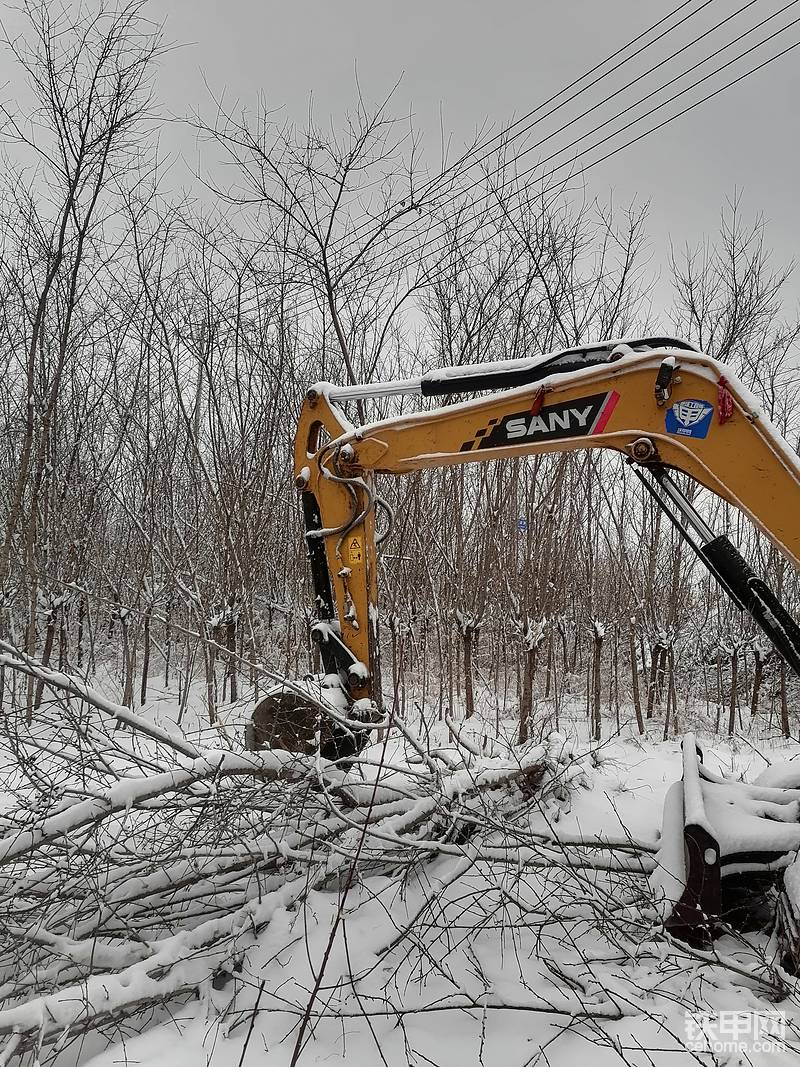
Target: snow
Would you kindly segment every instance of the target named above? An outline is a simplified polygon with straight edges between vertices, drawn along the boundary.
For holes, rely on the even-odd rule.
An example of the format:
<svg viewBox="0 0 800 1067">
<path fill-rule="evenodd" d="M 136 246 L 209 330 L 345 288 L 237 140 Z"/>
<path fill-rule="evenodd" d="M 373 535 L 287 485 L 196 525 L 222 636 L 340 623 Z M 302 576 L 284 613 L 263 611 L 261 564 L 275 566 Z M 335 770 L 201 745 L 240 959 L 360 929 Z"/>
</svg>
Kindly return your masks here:
<svg viewBox="0 0 800 1067">
<path fill-rule="evenodd" d="M 684 816 L 686 823 L 701 827 L 713 836 L 715 831 L 707 816 L 705 808 L 705 796 L 701 783 L 699 758 L 696 754 L 696 741 L 693 734 L 687 734 L 682 740 L 683 796 Z"/>
<path fill-rule="evenodd" d="M 786 787 L 800 790 L 800 760 L 794 760 L 780 760 L 772 763 L 754 779 L 754 784 L 759 786 L 776 787 Z"/>
<path fill-rule="evenodd" d="M 360 661 L 355 661 L 348 669 L 348 675 L 353 683 L 364 684 L 369 680 L 369 671 L 366 665 Z"/>
<path fill-rule="evenodd" d="M 650 879 L 660 917 L 664 922 L 671 915 L 675 905 L 679 902 L 685 890 L 687 877 L 683 833 L 685 821 L 684 817 L 683 790 L 682 782 L 678 781 L 671 785 L 667 792 L 664 804 L 661 830 L 662 836 L 661 846 L 657 858 L 658 864 Z"/>
<path fill-rule="evenodd" d="M 323 996 L 313 1009 L 314 1029 L 299 1063 L 402 1066 L 429 1062 L 446 1067 L 480 1064 L 548 1064 L 552 1067 L 576 1067 L 590 1052 L 592 1064 L 664 1067 L 698 1062 L 684 1047 L 683 1003 L 712 1010 L 768 1009 L 755 984 L 733 982 L 719 961 L 708 964 L 645 936 L 628 964 L 599 933 L 573 882 L 565 887 L 542 871 L 516 885 L 477 868 L 471 856 L 436 858 L 399 888 L 393 878 L 375 876 L 355 886 L 347 897 L 344 920 L 331 945 Z M 315 890 L 301 915 L 282 907 L 245 955 L 243 969 L 224 992 L 172 1004 L 169 1020 L 98 1054 L 91 1067 L 136 1063 L 157 1067 L 201 1063 L 232 1067 L 243 1061 L 290 1067 L 298 1019 L 325 954 L 341 894 Z M 666 762 L 675 765 L 675 745 L 670 755 L 656 746 L 641 756 L 636 782 L 654 787 Z M 598 815 L 598 799 L 614 780 L 602 775 L 597 789 L 579 795 L 568 818 L 583 825 Z M 791 1051 L 786 1056 L 753 1054 L 750 1062 L 766 1067 L 793 1063 Z M 736 956 L 732 962 L 755 971 L 757 952 Z M 421 937 L 428 948 L 423 969 L 417 952 L 409 950 Z M 610 759 L 633 754 L 627 745 L 611 746 Z M 503 910 L 513 909 L 505 926 L 500 922 Z M 477 914 L 475 900 L 487 905 Z"/>
<path fill-rule="evenodd" d="M 93 940 L 90 930 L 35 934 L 63 959 L 107 969 L 0 1011 L 0 1031 L 26 1023 L 63 1026 L 94 1012 L 129 1014 L 124 1031 L 109 1027 L 107 1048 L 93 1044 L 92 1067 L 137 1063 L 149 1067 L 185 1065 L 290 1067 L 302 1014 L 312 1005 L 299 1067 L 307 1063 L 441 1067 L 492 1064 L 574 1067 L 591 1055 L 591 1064 L 670 1067 L 699 1062 L 685 1047 L 685 1010 L 774 1010 L 776 1002 L 763 984 L 769 932 L 721 939 L 709 955 L 666 941 L 660 927 L 665 904 L 680 894 L 682 851 L 667 857 L 664 847 L 682 839 L 682 744 L 623 734 L 597 746 L 588 744 L 581 711 L 563 717 L 562 731 L 514 751 L 481 720 L 429 722 L 427 736 L 413 721 L 369 749 L 355 771 L 317 769 L 336 806 L 315 822 L 314 839 L 322 844 L 345 816 L 351 825 L 332 847 L 315 853 L 307 834 L 292 832 L 246 836 L 234 844 L 243 856 L 279 857 L 285 876 L 212 915 L 197 914 L 184 929 L 127 940 Z M 747 840 L 758 814 L 771 815 L 767 830 L 784 839 L 797 832 L 797 796 L 778 795 L 769 781 L 738 789 L 721 774 L 755 776 L 764 761 L 747 747 L 704 741 L 706 777 L 697 777 L 703 811 L 730 842 Z M 256 766 L 265 773 L 312 773 L 315 760 L 232 752 L 208 729 L 192 734 L 197 757 L 180 756 L 180 767 L 147 773 L 134 768 L 106 791 L 84 802 L 134 820 L 146 795 L 179 785 L 181 774 L 214 788 Z M 108 907 L 117 906 L 126 892 L 143 894 L 193 875 L 198 884 L 223 870 L 233 844 L 108 892 Z M 797 1060 L 791 1048 L 784 1054 L 748 1054 L 757 1067 L 786 1067 Z M 799 746 L 778 742 L 761 745 L 774 768 Z M 779 1002 L 793 1027 L 800 1025 L 800 1011 L 793 993 Z M 369 805 L 379 821 L 363 847 L 364 812 Z M 798 865 L 787 870 L 787 882 L 800 900 Z M 443 800 L 453 820 L 449 834 L 440 826 Z M 169 736 L 170 705 L 165 703 L 159 727 Z M 222 710 L 231 730 L 243 709 Z M 543 783 L 535 775 L 543 760 L 552 767 Z M 61 827 L 74 804 L 52 815 Z M 150 998 L 154 1006 L 135 1014 L 135 1005 Z M 58 1064 L 76 1065 L 65 1050 Z M 311 996 L 325 959 L 318 995 Z"/>
<path fill-rule="evenodd" d="M 721 781 L 714 783 L 703 783 L 702 788 L 707 818 L 719 842 L 722 857 L 742 852 L 790 851 L 800 847 L 800 790 L 781 790 Z"/>
</svg>

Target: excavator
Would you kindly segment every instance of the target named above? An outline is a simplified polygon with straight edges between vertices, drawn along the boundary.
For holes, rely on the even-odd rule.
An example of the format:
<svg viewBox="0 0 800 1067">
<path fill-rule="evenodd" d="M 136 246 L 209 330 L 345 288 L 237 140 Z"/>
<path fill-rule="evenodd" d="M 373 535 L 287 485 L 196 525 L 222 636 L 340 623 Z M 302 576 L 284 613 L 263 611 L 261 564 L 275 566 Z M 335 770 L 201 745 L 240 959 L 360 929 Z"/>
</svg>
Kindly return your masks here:
<svg viewBox="0 0 800 1067">
<path fill-rule="evenodd" d="M 521 359 L 439 368 L 415 378 L 349 386 L 319 383 L 308 389 L 299 416 L 294 448 L 295 485 L 300 493 L 317 619 L 312 632 L 319 649 L 324 678 L 316 695 L 292 683 L 270 691 L 255 707 L 246 735 L 249 749 L 270 747 L 346 761 L 363 749 L 380 714 L 381 692 L 378 628 L 378 511 L 383 504 L 375 485 L 376 475 L 402 475 L 435 467 L 558 452 L 605 448 L 619 453 L 697 556 L 740 609 L 748 612 L 789 667 L 800 675 L 800 627 L 767 584 L 756 574 L 724 533 L 714 532 L 674 475 L 683 474 L 745 514 L 789 561 L 800 567 L 800 459 L 765 416 L 758 401 L 728 367 L 676 337 L 647 337 L 605 341 Z M 668 792 L 654 884 L 667 930 L 690 944 L 704 945 L 726 928 L 740 884 L 773 883 L 800 848 L 800 780 L 749 785 L 722 779 L 704 766 L 701 746 L 689 735 L 682 743 L 683 777 Z M 356 426 L 347 418 L 344 406 L 385 397 L 447 398 L 443 405 Z M 800 966 L 800 896 L 784 892 L 777 910 L 786 967 Z"/>
</svg>

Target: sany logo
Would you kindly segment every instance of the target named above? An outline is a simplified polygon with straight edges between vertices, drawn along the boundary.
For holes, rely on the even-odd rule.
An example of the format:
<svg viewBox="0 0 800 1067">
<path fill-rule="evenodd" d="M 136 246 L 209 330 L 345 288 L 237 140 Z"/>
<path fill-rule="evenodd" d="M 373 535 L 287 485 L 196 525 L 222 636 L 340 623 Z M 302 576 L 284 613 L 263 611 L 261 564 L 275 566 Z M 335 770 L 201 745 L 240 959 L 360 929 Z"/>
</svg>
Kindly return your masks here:
<svg viewBox="0 0 800 1067">
<path fill-rule="evenodd" d="M 542 393 L 538 394 L 528 411 L 516 411 L 499 419 L 491 418 L 488 425 L 478 430 L 471 441 L 465 441 L 461 448 L 462 452 L 475 451 L 480 448 L 502 448 L 512 444 L 521 444 L 536 441 L 558 441 L 568 437 L 584 437 L 594 433 L 603 433 L 621 395 L 611 389 L 610 393 L 596 393 L 591 396 L 542 406 Z"/>
<path fill-rule="evenodd" d="M 585 436 L 602 433 L 620 396 L 615 390 L 579 398 L 575 400 L 542 406 L 540 400 L 527 410 L 514 412 L 498 420 L 490 420 L 488 426 L 478 430 L 474 439 L 463 444 L 460 451 L 495 448 L 547 439 L 554 440 Z"/>
<path fill-rule="evenodd" d="M 512 418 L 505 423 L 506 435 L 508 439 L 540 435 L 551 435 L 558 431 L 566 431 L 579 432 L 587 427 L 589 418 L 593 411 L 593 405 L 587 405 L 581 408 L 572 407 L 561 410 L 545 410 L 528 418 Z"/>
</svg>

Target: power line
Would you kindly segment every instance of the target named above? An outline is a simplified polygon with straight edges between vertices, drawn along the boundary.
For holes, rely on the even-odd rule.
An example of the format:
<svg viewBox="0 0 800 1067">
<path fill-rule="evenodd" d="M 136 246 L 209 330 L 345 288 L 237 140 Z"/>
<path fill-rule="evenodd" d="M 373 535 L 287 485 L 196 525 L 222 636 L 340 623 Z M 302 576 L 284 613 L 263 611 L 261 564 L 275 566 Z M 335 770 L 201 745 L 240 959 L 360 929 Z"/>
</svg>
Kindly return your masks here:
<svg viewBox="0 0 800 1067">
<path fill-rule="evenodd" d="M 800 22 L 799 18 L 787 24 L 644 113 L 592 144 L 580 149 L 580 156 L 591 152 L 690 92 L 774 39 Z M 663 90 L 666 86 L 679 80 L 690 71 L 684 72 L 573 141 L 510 179 L 503 181 L 499 187 L 479 198 L 478 205 L 501 192 L 510 184 L 536 171 L 545 163 L 578 146 L 592 135 Z M 577 171 L 581 174 L 689 112 L 792 50 L 792 45 L 660 123 Z M 799 0 L 791 0 L 782 9 L 760 22 L 695 65 L 695 69 L 738 42 L 796 4 Z M 575 158 L 570 158 L 538 176 L 543 180 L 574 164 Z M 397 267 L 401 260 L 398 256 L 393 263 L 385 264 L 374 277 L 378 278 Z M 424 240 L 421 247 L 414 249 L 415 253 L 421 254 L 442 235 L 438 235 Z M 305 302 L 294 309 L 301 313 L 314 307 L 314 302 Z M 457 211 L 435 223 L 439 226 L 459 215 Z M 400 243 L 400 248 L 415 241 L 417 235 L 412 235 Z M 482 228 L 481 224 L 467 236 L 471 237 Z M 527 149 L 513 158 L 512 162 L 527 153 Z M 443 251 L 446 245 L 445 240 L 439 248 L 432 251 Z M 472 217 L 473 221 L 479 217 L 476 211 Z"/>
<path fill-rule="evenodd" d="M 496 143 L 506 143 L 510 132 L 525 123 L 543 109 L 626 51 L 687 6 L 694 0 L 684 0 L 675 9 L 617 50 L 531 110 L 479 145 L 474 146 L 423 186 L 416 200 L 423 201 L 446 176 L 464 164 L 470 157 Z M 704 0 L 697 9 L 691 12 L 626 58 L 612 70 L 607 71 L 558 104 L 548 112 L 517 131 L 509 140 L 518 138 L 612 74 L 618 72 L 624 64 L 630 62 L 710 5 L 715 0 Z M 373 223 L 374 219 L 368 219 L 349 234 L 349 240 Z M 470 163 L 468 170 L 490 157 L 486 154 Z M 725 21 L 740 13 L 742 7 Z M 746 8 L 758 0 L 750 0 Z"/>
<path fill-rule="evenodd" d="M 638 75 L 584 111 L 576 117 L 569 120 L 557 129 L 534 144 L 526 147 L 511 158 L 515 161 L 532 152 L 537 148 L 556 137 L 570 127 L 580 122 L 599 108 L 613 100 L 639 81 L 640 77 Z M 721 28 L 740 14 L 754 5 L 759 0 L 748 0 L 742 6 L 724 19 L 707 30 L 698 37 L 685 44 L 660 61 L 662 65 L 669 63 L 693 47 L 708 36 Z M 637 101 L 598 126 L 587 132 L 573 142 L 542 160 L 537 161 L 537 166 L 552 159 L 558 154 L 577 144 L 583 139 L 607 125 L 663 90 L 666 85 L 678 80 L 690 71 L 686 70 L 680 74 L 670 82 L 663 85 L 652 91 L 646 96 Z M 714 58 L 722 51 L 735 44 L 750 33 L 758 29 L 767 22 L 787 9 L 783 8 L 748 30 L 710 55 L 700 60 L 692 70 Z M 498 165 L 494 170 L 476 180 L 443 203 L 445 207 L 449 203 L 453 203 L 479 185 L 488 177 L 502 169 L 502 165 Z M 544 119 L 555 113 L 558 108 L 554 108 L 546 115 L 525 127 L 519 134 L 515 134 L 515 138 L 523 133 L 527 132 Z M 491 154 L 487 154 L 471 164 L 469 169 L 490 158 Z M 785 7 L 791 7 L 797 0 L 791 0 Z M 575 94 L 570 100 L 581 94 Z M 708 6 L 704 3 L 703 7 Z M 592 85 L 597 83 L 593 81 Z"/>
<path fill-rule="evenodd" d="M 694 102 L 675 114 L 670 116 L 657 125 L 647 130 L 603 156 L 585 165 L 577 173 L 582 174 L 624 150 L 679 118 L 769 65 L 800 46 L 800 39 L 781 51 L 720 87 L 699 100 Z M 563 164 L 543 177 L 546 177 L 569 164 Z"/>
<path fill-rule="evenodd" d="M 677 7 L 589 70 L 480 145 L 475 146 L 429 182 L 418 196 L 423 200 L 443 177 L 461 165 L 472 155 L 483 150 L 493 143 L 505 140 L 510 131 L 518 127 L 551 103 L 643 39 L 689 5 L 694 0 L 684 0 Z M 513 141 L 613 73 L 617 73 L 625 64 L 630 62 L 710 5 L 715 0 L 704 0 L 700 5 L 615 66 L 613 70 L 607 71 L 549 111 L 514 134 L 509 140 Z M 346 242 L 352 245 L 357 234 L 371 226 L 375 220 L 369 219 L 359 225 L 338 244 Z M 757 0 L 750 1 L 712 29 L 717 29 Z M 462 191 L 448 201 L 444 200 L 444 207 L 475 186 L 477 182 Z M 370 240 L 380 234 L 385 223 L 380 223 L 373 230 Z M 633 80 L 602 102 L 606 102 L 638 80 Z M 488 154 L 469 164 L 468 170 L 488 158 Z M 708 31 L 683 48 L 689 48 L 707 35 Z M 599 105 L 595 106 L 571 122 L 579 121 Z M 331 247 L 332 252 L 338 248 L 336 242 Z M 678 53 L 674 53 L 665 62 L 671 60 Z M 567 127 L 562 127 L 557 133 Z"/>
</svg>

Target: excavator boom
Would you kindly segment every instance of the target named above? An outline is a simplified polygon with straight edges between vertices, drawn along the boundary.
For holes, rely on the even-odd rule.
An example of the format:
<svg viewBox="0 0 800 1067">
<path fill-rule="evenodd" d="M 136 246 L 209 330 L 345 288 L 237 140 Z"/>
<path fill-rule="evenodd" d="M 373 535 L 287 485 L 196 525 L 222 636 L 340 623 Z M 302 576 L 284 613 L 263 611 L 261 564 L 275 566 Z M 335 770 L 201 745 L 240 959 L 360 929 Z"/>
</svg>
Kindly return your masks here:
<svg viewBox="0 0 800 1067">
<path fill-rule="evenodd" d="M 267 695 L 255 709 L 248 744 L 320 752 L 325 758 L 349 758 L 363 746 L 381 705 L 378 611 L 375 478 L 452 465 L 556 452 L 607 448 L 625 457 L 695 552 L 741 608 L 748 610 L 788 663 L 800 674 L 800 629 L 766 584 L 756 575 L 725 536 L 715 534 L 682 491 L 672 472 L 683 473 L 747 515 L 784 556 L 800 566 L 800 461 L 764 415 L 760 405 L 730 369 L 677 338 L 648 338 L 584 346 L 522 360 L 441 369 L 414 379 L 343 387 L 321 382 L 308 390 L 299 418 L 294 451 L 295 482 L 301 496 L 318 620 L 315 629 L 328 688 L 314 701 L 292 686 Z M 770 874 L 783 863 L 781 850 L 759 850 L 760 830 L 757 822 L 743 853 L 723 831 L 717 836 L 707 814 L 726 785 L 703 770 L 693 738 L 684 743 L 684 777 L 670 793 L 668 824 L 682 827 L 682 842 L 665 834 L 662 889 L 671 903 L 665 922 L 687 940 L 710 937 L 720 907 L 722 878 L 746 865 Z M 345 404 L 398 395 L 460 396 L 483 395 L 358 426 L 347 420 Z"/>
<path fill-rule="evenodd" d="M 748 515 L 784 555 L 800 565 L 800 463 L 793 452 L 763 414 L 757 401 L 724 365 L 678 341 L 659 339 L 605 344 L 527 360 L 443 370 L 419 379 L 347 388 L 320 383 L 309 390 L 300 415 L 295 444 L 295 481 L 302 494 L 314 586 L 322 625 L 318 630 L 326 669 L 346 671 L 354 701 L 377 697 L 377 561 L 375 539 L 375 474 L 398 475 L 435 467 L 536 454 L 602 448 L 620 452 L 643 471 L 680 471 Z M 390 393 L 459 394 L 492 388 L 493 394 L 355 427 L 345 417 L 341 403 Z"/>
</svg>

